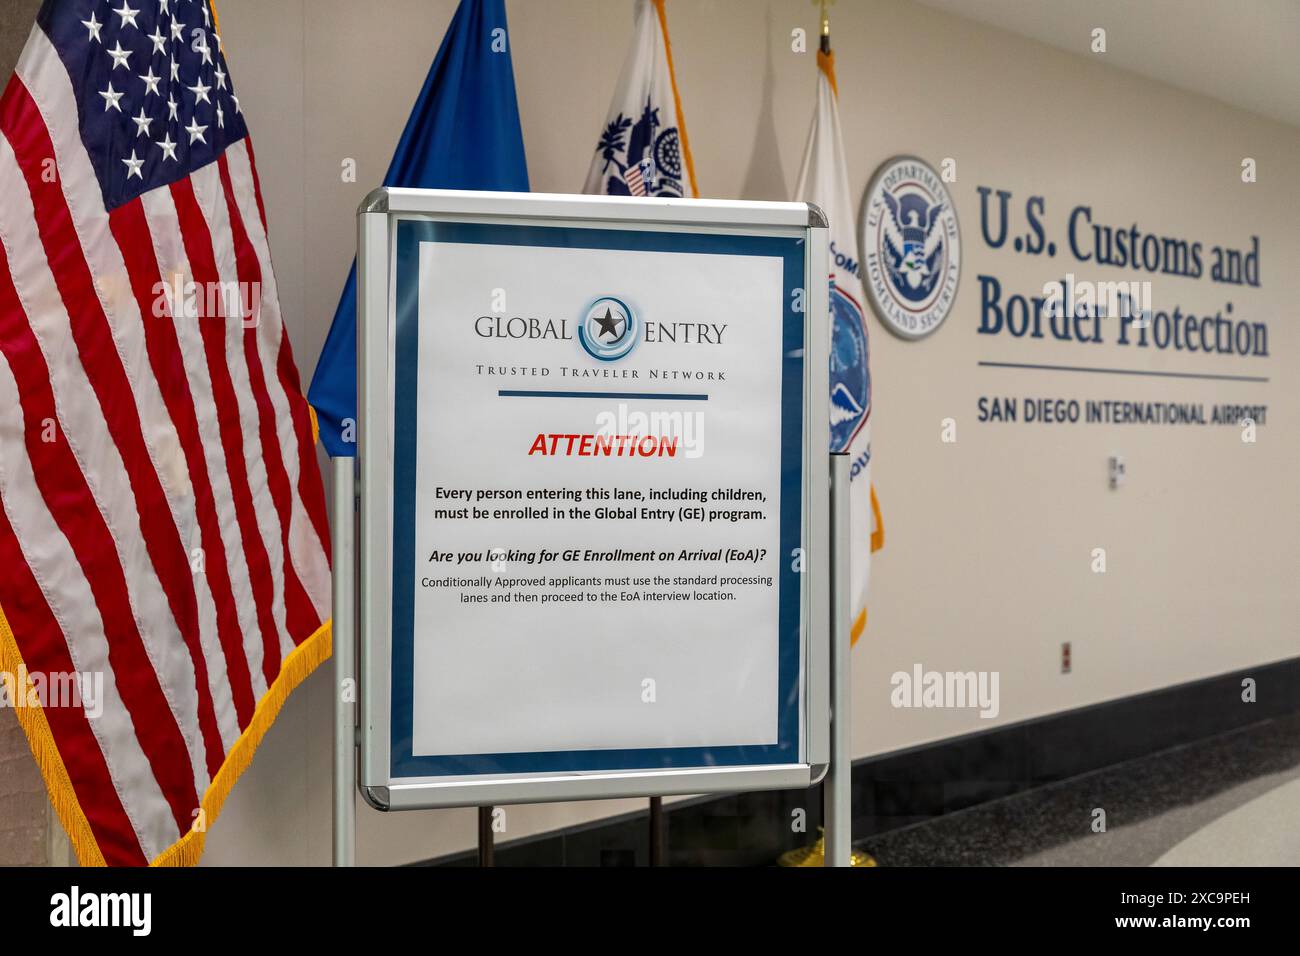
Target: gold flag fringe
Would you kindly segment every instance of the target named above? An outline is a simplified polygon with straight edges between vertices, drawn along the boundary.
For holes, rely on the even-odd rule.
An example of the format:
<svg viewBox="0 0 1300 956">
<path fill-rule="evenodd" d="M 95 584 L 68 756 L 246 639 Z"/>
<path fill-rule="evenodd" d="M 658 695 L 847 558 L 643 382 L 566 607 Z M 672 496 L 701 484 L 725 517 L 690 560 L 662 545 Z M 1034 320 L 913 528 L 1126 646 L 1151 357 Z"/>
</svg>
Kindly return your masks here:
<svg viewBox="0 0 1300 956">
<path fill-rule="evenodd" d="M 332 621 L 326 621 L 313 635 L 292 651 L 282 664 L 279 674 L 258 705 L 250 722 L 229 752 L 224 763 L 208 787 L 201 801 L 201 812 L 191 830 L 153 860 L 150 866 L 192 866 L 197 864 L 203 851 L 207 830 L 217 818 L 226 799 L 238 779 L 250 764 L 257 749 L 291 692 L 324 661 L 330 657 L 332 640 Z"/>
<path fill-rule="evenodd" d="M 687 134 L 685 120 L 675 75 L 671 43 L 668 32 L 664 0 L 653 0 L 664 42 L 666 58 L 677 117 L 683 157 L 692 193 L 691 199 L 700 196 L 693 159 Z"/>
<path fill-rule="evenodd" d="M 216 819 L 235 783 L 250 764 L 257 749 L 291 692 L 320 664 L 330 657 L 332 641 L 332 621 L 326 621 L 317 631 L 289 654 L 271 686 L 258 704 L 251 721 L 227 755 L 226 760 L 204 793 L 194 827 L 150 863 L 154 866 L 188 866 L 197 864 L 202 853 L 207 830 Z M 81 806 L 53 736 L 42 705 L 13 707 L 43 779 L 56 813 L 83 867 L 107 865 Z M 0 607 L 0 671 L 15 675 L 27 673 L 16 639 Z M 32 685 L 29 675 L 26 687 L 17 689 L 26 697 Z"/>
<path fill-rule="evenodd" d="M 817 54 L 817 62 L 818 66 L 826 75 L 829 83 L 836 98 L 838 98 L 838 90 L 834 66 L 834 51 L 825 53 L 819 50 Z"/>
<path fill-rule="evenodd" d="M 82 864 L 86 866 L 104 866 L 105 862 L 86 817 L 78 801 L 66 767 L 58 750 L 42 705 L 25 706 L 34 687 L 28 674 L 25 687 L 15 689 L 24 697 L 11 703 L 46 786 L 52 805 Z M 14 675 L 27 674 L 16 640 L 2 609 L 0 607 L 0 671 Z"/>
</svg>

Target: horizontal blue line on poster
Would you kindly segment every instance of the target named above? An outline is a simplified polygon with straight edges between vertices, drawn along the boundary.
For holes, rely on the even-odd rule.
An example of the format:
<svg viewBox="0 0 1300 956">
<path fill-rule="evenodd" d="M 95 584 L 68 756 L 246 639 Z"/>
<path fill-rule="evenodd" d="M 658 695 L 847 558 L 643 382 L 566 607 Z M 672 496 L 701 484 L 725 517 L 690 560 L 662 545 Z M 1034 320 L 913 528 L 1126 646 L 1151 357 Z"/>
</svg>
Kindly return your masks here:
<svg viewBox="0 0 1300 956">
<path fill-rule="evenodd" d="M 535 397 L 655 400 L 678 401 L 708 401 L 708 395 L 701 393 L 664 393 L 618 392 L 568 391 L 534 390 L 517 390 L 503 389 L 498 392 L 499 397 Z"/>
<path fill-rule="evenodd" d="M 1191 379 L 1238 381 L 1265 383 L 1270 381 L 1269 377 L 1203 373 L 1168 372 L 1149 370 L 1104 368 L 1005 362 L 979 361 L 977 365 L 985 367 L 1012 368 L 1094 373 Z"/>
</svg>

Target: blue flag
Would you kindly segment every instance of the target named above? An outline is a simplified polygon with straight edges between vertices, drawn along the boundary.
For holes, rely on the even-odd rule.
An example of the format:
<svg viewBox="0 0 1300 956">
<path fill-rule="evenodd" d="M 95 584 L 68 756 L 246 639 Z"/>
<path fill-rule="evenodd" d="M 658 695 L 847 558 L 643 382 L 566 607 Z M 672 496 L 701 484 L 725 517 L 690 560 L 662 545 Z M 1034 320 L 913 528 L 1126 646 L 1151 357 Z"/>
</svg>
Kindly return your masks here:
<svg viewBox="0 0 1300 956">
<path fill-rule="evenodd" d="M 403 132 L 383 184 L 400 187 L 528 191 L 529 187 L 506 25 L 504 0 L 461 0 Z M 356 453 L 357 386 L 356 319 L 356 267 L 354 261 L 307 396 L 318 415 L 321 439 L 331 457 L 353 457 Z"/>
</svg>

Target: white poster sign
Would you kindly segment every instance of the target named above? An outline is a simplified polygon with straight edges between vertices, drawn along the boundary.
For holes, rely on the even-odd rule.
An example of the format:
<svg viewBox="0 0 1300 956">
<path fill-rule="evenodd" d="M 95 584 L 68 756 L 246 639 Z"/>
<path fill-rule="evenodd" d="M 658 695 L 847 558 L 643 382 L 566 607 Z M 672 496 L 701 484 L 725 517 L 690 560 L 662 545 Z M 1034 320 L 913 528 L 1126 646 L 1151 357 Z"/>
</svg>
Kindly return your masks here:
<svg viewBox="0 0 1300 956">
<path fill-rule="evenodd" d="M 504 799 L 542 799 L 526 782 L 544 777 L 637 775 L 640 792 L 706 789 L 703 781 L 645 784 L 646 776 L 747 768 L 800 768 L 809 777 L 810 591 L 805 552 L 810 510 L 806 296 L 809 228 L 700 229 L 685 225 L 636 229 L 601 221 L 531 222 L 516 216 L 506 220 L 397 219 L 388 233 L 391 291 L 385 358 L 392 382 L 383 416 L 362 415 L 362 453 L 377 426 L 388 433 L 392 524 L 364 532 L 390 555 L 391 585 L 382 593 L 387 700 L 374 709 L 388 753 L 365 761 L 391 786 L 450 786 L 488 779 L 516 782 Z M 412 805 L 438 805 L 454 798 L 425 795 Z M 825 421 L 812 440 L 825 448 Z"/>
<path fill-rule="evenodd" d="M 782 261 L 775 257 L 718 255 L 705 272 L 692 256 L 676 253 L 425 242 L 420 253 L 420 327 L 415 512 L 415 679 L 414 754 L 463 754 L 777 743 L 780 478 Z M 632 349 L 613 362 L 591 356 L 582 340 Z M 504 291 L 504 311 L 488 312 L 496 288 Z"/>
</svg>

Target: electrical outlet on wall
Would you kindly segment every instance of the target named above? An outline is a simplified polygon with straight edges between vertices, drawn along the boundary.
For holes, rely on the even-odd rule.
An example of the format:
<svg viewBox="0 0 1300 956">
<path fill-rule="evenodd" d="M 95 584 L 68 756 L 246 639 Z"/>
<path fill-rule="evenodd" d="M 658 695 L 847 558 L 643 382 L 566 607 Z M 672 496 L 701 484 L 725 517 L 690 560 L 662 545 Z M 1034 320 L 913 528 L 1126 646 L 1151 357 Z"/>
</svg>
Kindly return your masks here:
<svg viewBox="0 0 1300 956">
<path fill-rule="evenodd" d="M 1124 483 L 1126 476 L 1126 462 L 1123 456 L 1117 455 L 1112 455 L 1109 459 L 1109 483 L 1111 489 L 1117 489 Z"/>
<path fill-rule="evenodd" d="M 1071 643 L 1067 641 L 1062 643 L 1061 648 L 1061 673 L 1066 674 L 1071 673 Z"/>
</svg>

